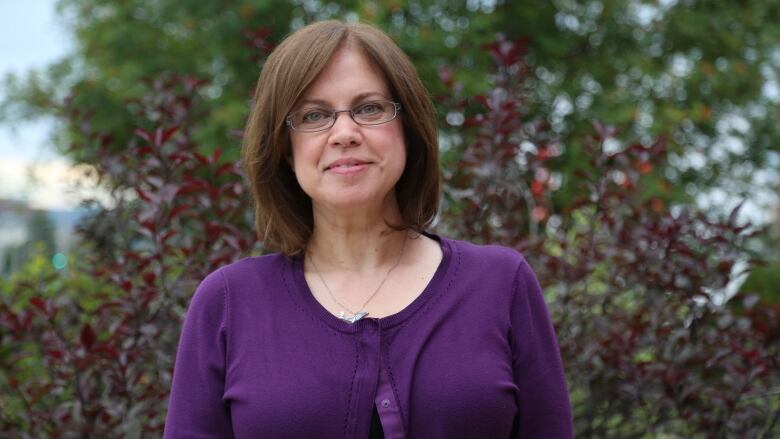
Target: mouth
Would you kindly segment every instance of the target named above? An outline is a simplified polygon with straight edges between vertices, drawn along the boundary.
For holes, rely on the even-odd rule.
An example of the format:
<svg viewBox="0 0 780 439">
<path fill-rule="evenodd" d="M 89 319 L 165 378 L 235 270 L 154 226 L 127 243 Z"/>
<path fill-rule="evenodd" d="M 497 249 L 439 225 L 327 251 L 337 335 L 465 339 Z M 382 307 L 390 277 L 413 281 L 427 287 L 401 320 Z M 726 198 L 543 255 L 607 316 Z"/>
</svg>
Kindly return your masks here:
<svg viewBox="0 0 780 439">
<path fill-rule="evenodd" d="M 371 162 L 356 160 L 349 159 L 347 160 L 338 160 L 332 163 L 325 168 L 325 171 L 334 170 L 338 170 L 342 171 L 364 166 L 370 164 Z"/>
</svg>

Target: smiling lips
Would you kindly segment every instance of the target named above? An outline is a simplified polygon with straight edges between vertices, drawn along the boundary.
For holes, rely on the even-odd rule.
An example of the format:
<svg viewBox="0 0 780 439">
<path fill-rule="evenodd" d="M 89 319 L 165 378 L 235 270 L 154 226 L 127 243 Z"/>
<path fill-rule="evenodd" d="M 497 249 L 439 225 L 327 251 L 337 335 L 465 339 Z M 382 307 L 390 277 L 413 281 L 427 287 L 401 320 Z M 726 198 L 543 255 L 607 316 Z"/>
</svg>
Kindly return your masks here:
<svg viewBox="0 0 780 439">
<path fill-rule="evenodd" d="M 330 171 L 334 173 L 344 175 L 349 174 L 353 174 L 361 171 L 367 167 L 371 162 L 350 158 L 346 158 L 337 160 L 331 163 L 326 167 L 325 171 Z"/>
</svg>

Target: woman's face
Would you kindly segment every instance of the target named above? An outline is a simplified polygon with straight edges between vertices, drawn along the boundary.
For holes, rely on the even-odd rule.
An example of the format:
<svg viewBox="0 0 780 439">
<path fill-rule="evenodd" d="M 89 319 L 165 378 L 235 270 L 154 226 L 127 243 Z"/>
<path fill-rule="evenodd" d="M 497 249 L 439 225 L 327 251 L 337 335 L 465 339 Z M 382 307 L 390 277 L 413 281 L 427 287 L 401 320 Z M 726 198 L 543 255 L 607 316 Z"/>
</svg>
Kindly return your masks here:
<svg viewBox="0 0 780 439">
<path fill-rule="evenodd" d="M 358 125 L 347 112 L 338 113 L 334 125 L 328 129 L 316 132 L 301 132 L 292 130 L 290 135 L 292 150 L 291 164 L 299 184 L 312 200 L 313 208 L 376 208 L 385 209 L 396 204 L 394 188 L 405 168 L 406 152 L 402 124 L 399 116 L 389 122 L 378 125 Z M 307 89 L 293 110 L 321 108 L 336 110 L 347 110 L 363 103 L 380 100 L 394 100 L 380 71 L 357 49 L 347 45 L 337 51 L 321 73 Z"/>
</svg>

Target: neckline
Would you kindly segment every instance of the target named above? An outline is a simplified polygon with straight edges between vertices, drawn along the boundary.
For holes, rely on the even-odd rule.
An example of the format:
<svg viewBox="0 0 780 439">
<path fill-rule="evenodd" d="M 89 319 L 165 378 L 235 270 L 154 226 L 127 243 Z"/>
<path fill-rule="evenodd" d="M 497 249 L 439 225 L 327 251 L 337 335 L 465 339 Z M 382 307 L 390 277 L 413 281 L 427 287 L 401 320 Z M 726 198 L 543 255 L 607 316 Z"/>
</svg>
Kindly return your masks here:
<svg viewBox="0 0 780 439">
<path fill-rule="evenodd" d="M 431 296 L 435 295 L 447 274 L 451 263 L 453 249 L 450 240 L 428 232 L 423 232 L 424 235 L 438 242 L 442 251 L 442 258 L 433 276 L 420 294 L 408 305 L 397 313 L 379 318 L 366 317 L 354 323 L 347 322 L 332 314 L 316 300 L 305 279 L 302 260 L 298 258 L 291 261 L 294 293 L 303 302 L 304 306 L 327 325 L 340 332 L 353 333 L 358 332 L 369 325 L 374 325 L 383 328 L 387 328 L 398 325 L 408 319 L 428 301 Z"/>
</svg>

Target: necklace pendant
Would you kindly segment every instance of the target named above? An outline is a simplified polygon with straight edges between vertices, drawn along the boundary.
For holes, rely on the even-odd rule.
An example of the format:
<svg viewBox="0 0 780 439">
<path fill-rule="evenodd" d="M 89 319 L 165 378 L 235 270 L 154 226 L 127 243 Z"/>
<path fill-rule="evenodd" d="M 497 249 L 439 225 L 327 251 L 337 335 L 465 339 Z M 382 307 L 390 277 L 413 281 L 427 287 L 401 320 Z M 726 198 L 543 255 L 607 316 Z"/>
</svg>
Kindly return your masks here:
<svg viewBox="0 0 780 439">
<path fill-rule="evenodd" d="M 345 313 L 342 311 L 340 314 L 340 318 L 350 323 L 354 323 L 360 320 L 367 315 L 368 315 L 368 313 L 364 311 L 360 311 L 351 315 L 352 316 L 345 316 Z"/>
</svg>

